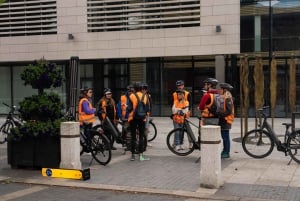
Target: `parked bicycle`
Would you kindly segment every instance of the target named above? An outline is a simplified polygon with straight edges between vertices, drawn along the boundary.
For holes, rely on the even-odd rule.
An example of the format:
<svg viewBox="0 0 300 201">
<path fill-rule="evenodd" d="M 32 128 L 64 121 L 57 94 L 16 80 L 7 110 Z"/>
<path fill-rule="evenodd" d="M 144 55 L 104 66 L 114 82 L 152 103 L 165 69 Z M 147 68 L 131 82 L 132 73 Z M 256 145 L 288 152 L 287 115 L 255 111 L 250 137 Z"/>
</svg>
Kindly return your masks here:
<svg viewBox="0 0 300 201">
<path fill-rule="evenodd" d="M 200 138 L 201 134 L 200 129 L 200 123 L 201 117 L 197 117 L 199 120 L 199 125 L 194 124 L 190 119 L 186 118 L 184 118 L 184 122 L 183 127 L 179 128 L 176 128 L 170 131 L 167 136 L 166 142 L 168 147 L 170 151 L 179 156 L 186 156 L 192 153 L 195 149 L 200 150 Z M 175 139 L 175 135 L 179 135 L 180 143 L 181 143 L 181 147 L 180 149 L 176 149 Z M 198 130 L 198 135 L 197 139 L 191 127 L 191 125 L 197 128 Z"/>
<path fill-rule="evenodd" d="M 84 152 L 89 153 L 91 153 L 92 156 L 99 164 L 106 165 L 110 162 L 111 158 L 111 151 L 110 142 L 106 136 L 105 136 L 103 131 L 100 127 L 94 128 L 89 129 L 85 127 L 81 129 L 80 134 L 80 143 L 81 147 L 80 154 L 81 156 Z"/>
<path fill-rule="evenodd" d="M 254 129 L 246 133 L 242 140 L 242 146 L 245 153 L 254 158 L 264 158 L 270 155 L 273 151 L 275 144 L 278 151 L 284 152 L 286 157 L 288 154 L 291 158 L 290 163 L 292 159 L 298 163 L 300 163 L 300 131 L 298 130 L 289 129 L 292 127 L 292 123 L 282 123 L 286 128 L 284 136 L 283 142 L 279 139 L 269 122 L 267 120 L 267 116 L 264 110 L 270 107 L 269 106 L 265 106 L 257 110 L 259 114 L 263 119 L 262 124 L 258 124 L 258 129 Z M 299 148 L 299 153 L 298 151 Z"/>
<path fill-rule="evenodd" d="M 11 128 L 18 127 L 22 125 L 23 123 L 21 119 L 15 114 L 16 108 L 16 106 L 9 106 L 8 104 L 4 103 L 2 103 L 6 106 L 10 108 L 10 110 L 8 114 L 4 123 L 0 128 L 0 144 L 2 144 L 6 142 L 7 140 L 7 136 L 10 132 Z"/>
</svg>

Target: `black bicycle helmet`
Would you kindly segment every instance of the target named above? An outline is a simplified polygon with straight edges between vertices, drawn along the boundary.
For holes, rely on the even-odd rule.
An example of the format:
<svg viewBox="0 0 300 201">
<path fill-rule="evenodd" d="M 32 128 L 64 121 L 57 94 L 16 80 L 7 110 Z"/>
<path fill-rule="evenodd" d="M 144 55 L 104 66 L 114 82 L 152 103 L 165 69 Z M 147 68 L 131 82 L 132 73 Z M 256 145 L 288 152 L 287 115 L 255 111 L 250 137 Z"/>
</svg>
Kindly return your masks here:
<svg viewBox="0 0 300 201">
<path fill-rule="evenodd" d="M 104 91 L 104 95 L 109 94 L 113 93 L 112 92 L 110 88 L 105 88 Z"/>
<path fill-rule="evenodd" d="M 204 80 L 203 83 L 208 83 L 214 86 L 216 86 L 218 84 L 218 80 L 214 78 L 208 78 Z"/>
<path fill-rule="evenodd" d="M 138 81 L 133 84 L 133 88 L 137 91 L 140 91 L 142 88 L 142 82 Z"/>
<path fill-rule="evenodd" d="M 182 80 L 177 80 L 176 82 L 176 86 L 179 86 L 184 85 L 184 81 Z"/>
<path fill-rule="evenodd" d="M 126 87 L 127 91 L 131 91 L 133 89 L 133 85 L 131 84 L 130 84 Z"/>
<path fill-rule="evenodd" d="M 141 82 L 141 85 L 142 89 L 146 89 L 147 91 L 148 87 L 148 84 L 143 82 L 142 84 Z"/>
<path fill-rule="evenodd" d="M 234 89 L 233 88 L 233 86 L 229 85 L 231 84 L 225 83 L 221 83 L 219 84 L 220 88 L 230 90 Z"/>
<path fill-rule="evenodd" d="M 85 87 L 87 86 L 84 87 L 80 89 L 80 93 L 85 94 L 87 94 L 88 91 L 93 89 L 90 87 Z"/>
</svg>

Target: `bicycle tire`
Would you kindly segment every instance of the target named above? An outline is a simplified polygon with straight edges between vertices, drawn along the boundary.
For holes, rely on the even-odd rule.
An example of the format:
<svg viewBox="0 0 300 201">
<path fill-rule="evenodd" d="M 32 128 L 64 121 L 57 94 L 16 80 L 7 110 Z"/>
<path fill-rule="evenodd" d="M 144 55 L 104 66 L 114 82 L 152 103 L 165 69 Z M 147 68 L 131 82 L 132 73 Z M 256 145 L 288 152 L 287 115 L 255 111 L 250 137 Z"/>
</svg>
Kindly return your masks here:
<svg viewBox="0 0 300 201">
<path fill-rule="evenodd" d="M 188 134 L 186 129 L 181 128 L 177 128 L 175 129 L 174 129 L 168 133 L 166 142 L 168 147 L 171 152 L 179 156 L 186 156 L 192 153 L 194 150 L 195 149 L 193 145 L 190 149 L 189 146 L 189 140 L 190 138 Z M 183 149 L 177 150 L 176 151 L 176 146 L 174 141 L 175 139 L 175 133 L 177 132 L 182 133 L 183 131 L 183 134 L 180 134 L 180 137 L 182 140 Z"/>
<path fill-rule="evenodd" d="M 149 133 L 147 134 L 148 142 L 150 142 L 154 140 L 156 138 L 157 134 L 157 129 L 155 125 L 151 120 L 149 123 Z"/>
<path fill-rule="evenodd" d="M 6 122 L 1 126 L 0 131 L 0 144 L 4 144 L 7 140 L 7 136 L 10 132 L 10 130 L 13 126 L 14 125 L 10 122 Z"/>
<path fill-rule="evenodd" d="M 288 136 L 287 141 L 287 149 L 291 158 L 295 161 L 295 162 L 300 163 L 300 131 L 296 131 L 296 132 L 291 134 L 291 136 Z"/>
<path fill-rule="evenodd" d="M 106 165 L 110 162 L 112 154 L 111 151 L 110 142 L 106 136 L 96 131 L 92 131 L 90 132 L 91 138 L 91 153 L 93 157 L 98 163 L 102 165 Z"/>
<path fill-rule="evenodd" d="M 275 144 L 273 140 L 268 132 L 264 130 L 262 131 L 258 129 L 254 130 L 252 130 L 246 133 L 242 140 L 242 147 L 245 153 L 250 156 L 257 159 L 264 158 L 271 154 L 274 148 L 274 144 Z"/>
</svg>

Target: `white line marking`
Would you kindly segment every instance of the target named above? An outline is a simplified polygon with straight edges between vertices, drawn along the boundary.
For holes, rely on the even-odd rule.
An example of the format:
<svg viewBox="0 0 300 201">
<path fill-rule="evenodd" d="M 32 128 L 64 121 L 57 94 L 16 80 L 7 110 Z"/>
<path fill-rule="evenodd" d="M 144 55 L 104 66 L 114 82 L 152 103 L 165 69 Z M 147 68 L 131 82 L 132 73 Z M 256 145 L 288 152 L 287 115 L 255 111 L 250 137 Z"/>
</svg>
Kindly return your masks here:
<svg viewBox="0 0 300 201">
<path fill-rule="evenodd" d="M 35 186 L 33 187 L 17 191 L 12 193 L 5 194 L 1 196 L 0 197 L 0 201 L 5 201 L 14 199 L 30 194 L 43 190 L 49 188 L 45 186 Z"/>
</svg>

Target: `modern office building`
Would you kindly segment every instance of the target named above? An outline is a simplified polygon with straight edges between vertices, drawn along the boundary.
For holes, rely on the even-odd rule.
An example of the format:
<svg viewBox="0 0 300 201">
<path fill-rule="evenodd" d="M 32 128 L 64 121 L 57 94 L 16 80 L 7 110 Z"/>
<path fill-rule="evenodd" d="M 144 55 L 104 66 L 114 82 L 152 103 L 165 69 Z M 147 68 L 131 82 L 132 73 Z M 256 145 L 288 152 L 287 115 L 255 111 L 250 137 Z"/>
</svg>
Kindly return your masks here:
<svg viewBox="0 0 300 201">
<path fill-rule="evenodd" d="M 235 88 L 233 93 L 236 98 L 237 112 L 239 105 L 239 88 L 240 80 L 239 73 L 240 57 L 247 53 L 249 59 L 250 69 L 257 54 L 261 55 L 264 61 L 266 78 L 268 76 L 269 56 L 269 40 L 271 35 L 273 46 L 272 53 L 278 53 L 278 77 L 283 84 L 278 88 L 279 96 L 277 115 L 286 116 L 289 112 L 284 105 L 289 101 L 285 88 L 288 84 L 287 67 L 292 52 L 298 59 L 300 46 L 299 41 L 300 31 L 296 23 L 300 21 L 300 4 L 292 0 L 272 1 L 271 12 L 266 2 L 257 1 L 229 0 L 126 0 L 8 0 L 0 6 L 0 89 L 2 93 L 0 101 L 17 105 L 24 97 L 37 92 L 29 87 L 24 86 L 19 76 L 24 66 L 35 60 L 43 58 L 59 65 L 65 73 L 68 81 L 71 64 L 71 58 L 80 64 L 80 85 L 94 87 L 94 103 L 102 96 L 103 88 L 110 87 L 116 100 L 130 82 L 141 80 L 149 84 L 153 100 L 153 107 L 152 116 L 168 116 L 170 112 L 170 97 L 175 88 L 176 80 L 181 79 L 185 81 L 186 88 L 191 91 L 193 100 L 193 115 L 199 114 L 197 108 L 201 95 L 202 81 L 208 77 L 215 77 L 221 81 L 230 82 Z M 58 90 L 67 103 L 70 92 L 65 85 Z M 7 108 L 0 105 L 0 113 L 7 113 Z M 272 35 L 269 27 L 272 15 Z M 297 59 L 295 65 L 300 66 Z"/>
</svg>

